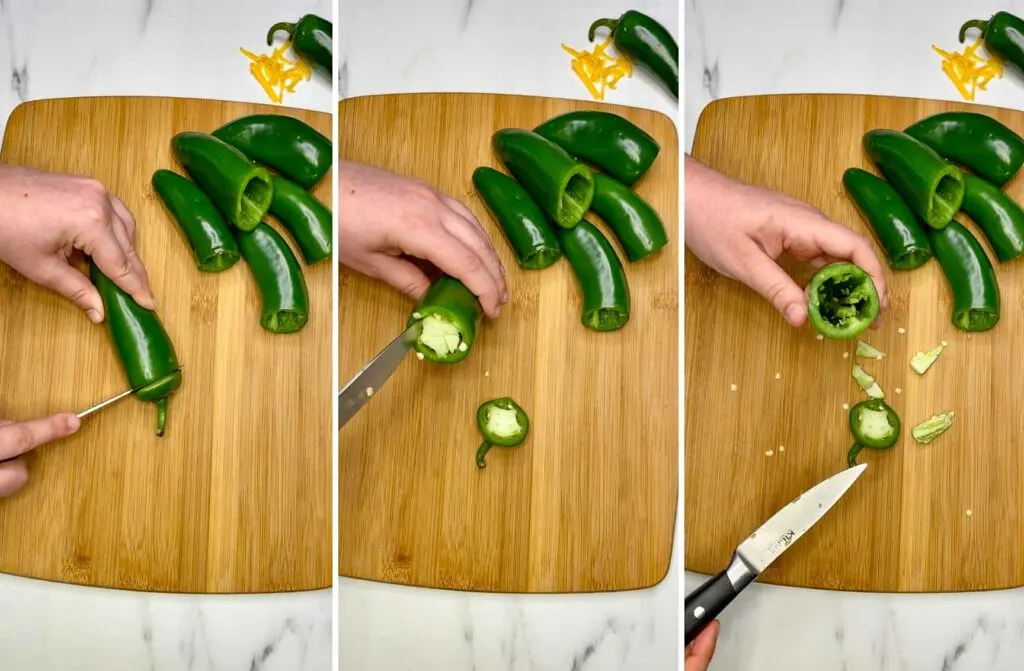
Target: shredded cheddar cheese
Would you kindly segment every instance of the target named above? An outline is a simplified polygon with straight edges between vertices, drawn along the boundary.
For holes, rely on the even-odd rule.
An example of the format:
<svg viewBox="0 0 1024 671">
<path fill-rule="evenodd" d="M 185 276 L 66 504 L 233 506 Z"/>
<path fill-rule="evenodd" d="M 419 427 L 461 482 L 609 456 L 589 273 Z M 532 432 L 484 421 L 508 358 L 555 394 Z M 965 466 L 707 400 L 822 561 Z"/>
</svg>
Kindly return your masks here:
<svg viewBox="0 0 1024 671">
<path fill-rule="evenodd" d="M 932 44 L 932 49 L 942 57 L 941 68 L 957 88 L 964 100 L 974 101 L 977 89 L 986 90 L 989 82 L 994 78 L 1003 76 L 1003 68 L 997 59 L 981 57 L 977 52 L 983 41 L 980 36 L 976 41 L 965 49 L 963 53 L 945 51 Z"/>
<path fill-rule="evenodd" d="M 296 86 L 299 82 L 311 79 L 311 71 L 308 65 L 299 59 L 291 60 L 284 55 L 290 46 L 289 41 L 274 50 L 270 56 L 253 53 L 243 48 L 239 49 L 250 61 L 250 72 L 265 92 L 270 100 L 278 104 L 282 103 L 285 92 L 294 92 Z"/>
<path fill-rule="evenodd" d="M 572 57 L 571 66 L 574 72 L 595 99 L 604 100 L 607 89 L 615 89 L 619 81 L 624 77 L 631 77 L 633 72 L 631 63 L 623 56 L 611 56 L 606 52 L 611 43 L 611 35 L 601 43 L 595 46 L 593 51 L 578 51 L 562 43 L 562 48 Z"/>
</svg>

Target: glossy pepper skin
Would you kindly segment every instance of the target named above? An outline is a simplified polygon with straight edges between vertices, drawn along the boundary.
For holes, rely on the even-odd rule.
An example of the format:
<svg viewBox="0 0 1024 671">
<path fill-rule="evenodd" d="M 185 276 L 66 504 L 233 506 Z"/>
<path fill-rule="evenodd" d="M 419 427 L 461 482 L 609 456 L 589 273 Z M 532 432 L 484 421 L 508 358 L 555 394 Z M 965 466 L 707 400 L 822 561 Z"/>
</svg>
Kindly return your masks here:
<svg viewBox="0 0 1024 671">
<path fill-rule="evenodd" d="M 1008 12 L 1000 11 L 993 14 L 989 20 L 971 20 L 964 23 L 961 27 L 959 33 L 959 40 L 963 44 L 968 30 L 975 28 L 981 31 L 986 51 L 997 58 L 1003 63 L 1014 66 L 1019 70 L 1024 69 L 1024 20 Z"/>
<path fill-rule="evenodd" d="M 193 180 L 235 227 L 243 231 L 253 230 L 266 214 L 272 199 L 272 186 L 270 173 L 264 168 L 254 164 L 239 150 L 211 135 L 195 132 L 185 132 L 174 136 L 171 142 L 173 152 L 177 160 Z"/>
<path fill-rule="evenodd" d="M 849 168 L 843 174 L 843 185 L 858 211 L 869 225 L 876 239 L 884 251 L 890 268 L 899 271 L 911 270 L 920 267 L 933 257 L 926 231 L 904 200 L 888 182 L 869 172 L 858 168 Z"/>
<path fill-rule="evenodd" d="M 865 448 L 880 450 L 889 449 L 897 443 L 901 432 L 901 422 L 896 412 L 881 399 L 872 398 L 862 401 L 851 408 L 848 423 L 855 440 L 853 445 L 848 452 L 847 459 L 849 467 L 856 466 L 857 457 L 860 451 Z M 880 436 L 870 435 L 863 430 L 863 419 L 869 415 L 881 416 L 888 428 L 884 434 Z"/>
<path fill-rule="evenodd" d="M 131 388 L 136 389 L 135 396 L 141 400 L 155 403 L 157 410 L 157 436 L 163 436 L 165 432 L 168 402 L 168 397 L 180 387 L 182 381 L 180 367 L 173 345 L 156 314 L 138 305 L 132 297 L 122 290 L 90 260 L 89 267 L 90 279 L 97 289 L 103 301 L 106 327 Z"/>
<path fill-rule="evenodd" d="M 998 260 L 1002 262 L 1008 262 L 1024 254 L 1024 210 L 1009 196 L 998 187 L 975 175 L 965 173 L 965 195 L 962 209 L 982 230 L 992 247 Z"/>
<path fill-rule="evenodd" d="M 591 205 L 594 192 L 594 180 L 592 171 L 553 142 L 531 131 L 520 129 L 503 129 L 493 134 L 492 145 L 497 155 L 509 171 L 534 199 L 551 220 L 560 227 L 570 228 L 577 224 Z"/>
<path fill-rule="evenodd" d="M 291 43 L 292 48 L 299 57 L 313 68 L 319 71 L 325 76 L 330 77 L 332 71 L 333 27 L 331 22 L 314 14 L 305 14 L 296 23 L 286 22 L 280 22 L 273 25 L 269 30 L 267 36 L 267 42 L 268 46 L 272 45 L 275 33 L 281 30 L 286 32 Z"/>
<path fill-rule="evenodd" d="M 268 224 L 261 222 L 250 231 L 235 233 L 242 255 L 250 269 L 261 296 L 260 326 L 270 333 L 281 334 L 297 332 L 305 326 L 308 320 L 308 291 L 302 271 L 294 254 L 282 236 Z"/>
<path fill-rule="evenodd" d="M 454 326 L 459 332 L 460 348 L 446 355 L 440 354 L 418 340 L 414 347 L 418 353 L 422 354 L 424 359 L 436 363 L 453 364 L 467 357 L 472 349 L 476 339 L 476 332 L 482 317 L 482 309 L 476 296 L 458 279 L 444 275 L 435 281 L 416 305 L 407 321 L 407 327 L 435 315 Z"/>
<path fill-rule="evenodd" d="M 984 114 L 957 111 L 938 113 L 920 120 L 905 129 L 906 133 L 930 147 L 942 157 L 967 168 L 977 175 L 1000 187 L 1004 186 L 1018 171 L 1024 162 L 1024 138 L 992 117 Z"/>
<path fill-rule="evenodd" d="M 308 190 L 315 186 L 332 166 L 333 156 L 332 143 L 328 138 L 301 120 L 287 115 L 265 114 L 255 114 L 236 119 L 216 129 L 212 135 L 236 148 L 252 160 L 271 168 Z"/>
<path fill-rule="evenodd" d="M 853 263 L 841 262 L 824 266 L 812 277 L 808 287 L 808 316 L 811 323 L 818 332 L 828 339 L 850 339 L 867 329 L 879 314 L 880 304 L 876 288 L 869 274 Z"/>
<path fill-rule="evenodd" d="M 668 238 L 662 221 L 657 213 L 647 202 L 625 185 L 601 173 L 594 173 L 595 193 L 591 208 L 609 227 L 622 247 L 628 260 L 632 262 L 637 262 L 657 252 L 667 244 Z"/>
<path fill-rule="evenodd" d="M 583 219 L 577 226 L 571 229 L 558 229 L 557 233 L 563 253 L 570 264 L 582 295 L 581 323 L 589 329 L 601 332 L 618 330 L 628 323 L 631 309 L 629 288 L 624 269 L 611 244 L 595 226 Z"/>
<path fill-rule="evenodd" d="M 964 192 L 963 173 L 959 168 L 943 159 L 931 148 L 903 132 L 885 129 L 871 130 L 863 136 L 863 144 L 867 155 L 887 180 L 900 194 L 919 218 L 931 228 L 940 228 L 948 224 L 961 206 Z"/>
<path fill-rule="evenodd" d="M 562 255 L 556 236 L 545 214 L 522 186 L 512 178 L 490 167 L 479 167 L 473 172 L 472 181 L 478 194 L 501 228 L 516 256 L 520 267 L 527 270 L 539 270 L 550 266 L 560 259 Z"/>
<path fill-rule="evenodd" d="M 278 219 L 295 241 L 308 266 L 332 257 L 332 212 L 314 196 L 295 183 L 278 175 L 272 175 L 273 196 L 269 212 Z"/>
<path fill-rule="evenodd" d="M 942 268 L 952 294 L 951 322 L 958 329 L 968 332 L 980 332 L 989 330 L 998 324 L 1000 316 L 1000 294 L 994 268 L 978 240 L 961 224 L 954 220 L 945 229 L 929 231 L 931 243 L 936 259 Z"/>
<path fill-rule="evenodd" d="M 635 10 L 628 10 L 617 19 L 606 18 L 595 21 L 591 26 L 588 33 L 589 40 L 593 43 L 597 28 L 604 27 L 610 30 L 616 50 L 625 55 L 633 62 L 646 66 L 678 100 L 678 47 L 675 40 L 666 28 L 649 16 Z"/>
<path fill-rule="evenodd" d="M 556 116 L 536 127 L 534 132 L 562 147 L 571 155 L 598 168 L 627 186 L 632 186 L 648 171 L 660 152 L 660 144 L 645 131 L 623 117 L 609 112 L 590 110 L 569 112 Z"/>
<path fill-rule="evenodd" d="M 476 455 L 476 465 L 481 469 L 486 467 L 485 457 L 492 446 L 515 447 L 525 441 L 529 431 L 529 419 L 522 407 L 509 397 L 503 397 L 484 402 L 477 409 L 477 425 L 485 439 L 478 449 Z M 519 429 L 514 434 L 506 435 L 499 435 L 491 431 L 489 426 L 489 414 L 495 409 L 514 412 Z"/>
<path fill-rule="evenodd" d="M 208 197 L 190 180 L 169 170 L 159 169 L 153 175 L 151 181 L 153 187 L 187 241 L 199 271 L 213 273 L 221 272 L 233 266 L 240 258 L 240 252 L 228 225 Z"/>
</svg>

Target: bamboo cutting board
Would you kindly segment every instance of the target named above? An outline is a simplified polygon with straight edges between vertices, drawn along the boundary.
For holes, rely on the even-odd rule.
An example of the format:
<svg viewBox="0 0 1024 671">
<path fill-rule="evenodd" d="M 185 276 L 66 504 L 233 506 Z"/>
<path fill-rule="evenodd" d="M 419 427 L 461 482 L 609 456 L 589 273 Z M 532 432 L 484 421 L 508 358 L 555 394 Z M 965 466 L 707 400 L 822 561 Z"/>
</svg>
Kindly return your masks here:
<svg viewBox="0 0 1024 671">
<path fill-rule="evenodd" d="M 854 357 L 856 342 L 818 341 L 811 326 L 794 331 L 761 297 L 737 283 L 718 276 L 690 254 L 686 267 L 686 410 L 685 477 L 686 569 L 706 573 L 722 570 L 736 545 L 791 499 L 823 479 L 846 468 L 846 453 L 852 442 L 845 408 L 866 398 L 850 376 L 854 360 L 877 379 L 903 424 L 901 439 L 890 451 L 863 450 L 860 460 L 870 466 L 834 509 L 761 577 L 761 582 L 842 590 L 913 592 L 964 591 L 1015 587 L 1024 584 L 1024 546 L 1016 540 L 1024 533 L 1024 461 L 1021 457 L 1024 409 L 1020 380 L 1024 367 L 1024 304 L 1024 262 L 998 263 L 980 230 L 963 214 L 957 216 L 979 238 L 996 267 L 1002 302 L 1001 322 L 990 332 L 965 335 L 950 324 L 951 294 L 936 260 L 912 272 L 885 271 L 890 303 L 881 329 L 861 336 L 888 355 L 881 361 Z M 720 100 L 707 107 L 699 120 L 692 156 L 727 175 L 806 201 L 836 221 L 868 235 L 868 230 L 840 182 L 845 168 L 859 166 L 878 174 L 860 147 L 863 133 L 874 128 L 900 129 L 935 112 L 967 109 L 988 114 L 1024 133 L 1024 113 L 975 105 L 902 98 L 841 95 L 785 95 Z M 912 426 L 947 409 L 956 413 L 952 427 L 929 445 L 919 445 L 910 436 Z M 949 345 L 931 369 L 920 378 L 909 366 L 910 356 L 944 342 Z M 1006 187 L 1017 202 L 1024 202 L 1024 182 L 1019 175 Z M 786 266 L 803 287 L 814 271 L 791 264 Z"/>
<path fill-rule="evenodd" d="M 84 420 L 78 434 L 34 451 L 29 486 L 11 500 L 0 500 L 0 572 L 63 582 L 151 591 L 210 593 L 289 591 L 328 587 L 331 583 L 331 368 L 331 265 L 303 266 L 310 294 L 310 320 L 299 334 L 272 335 L 259 328 L 259 295 L 244 260 L 221 274 L 200 274 L 182 237 L 150 185 L 151 174 L 160 167 L 183 173 L 170 152 L 170 137 L 183 130 L 209 131 L 234 118 L 259 111 L 293 114 L 330 136 L 331 115 L 259 105 L 188 99 L 115 97 L 46 100 L 18 106 L 9 122 L 0 158 L 3 162 L 94 177 L 125 202 L 137 220 L 137 251 L 145 264 L 159 305 L 158 312 L 183 364 L 183 384 L 170 400 L 166 436 L 156 437 L 154 405 L 128 398 Z M 77 307 L 2 267 L 0 271 L 0 390 L 0 416 L 21 420 L 56 412 L 78 412 L 128 387 L 104 326 L 93 325 Z M 315 190 L 317 197 L 330 204 L 332 177 L 329 173 Z"/>
<path fill-rule="evenodd" d="M 409 356 L 385 386 L 339 433 L 339 566 L 341 575 L 408 585 L 495 592 L 580 592 L 644 588 L 661 581 L 669 565 L 677 499 L 677 340 L 678 176 L 677 133 L 671 121 L 658 113 L 624 107 L 546 98 L 471 94 L 424 94 L 356 98 L 340 104 L 339 153 L 341 159 L 367 163 L 424 181 L 470 207 L 488 233 L 506 269 L 511 299 L 495 322 L 485 319 L 470 357 L 453 366 L 432 365 Z M 594 334 L 580 324 L 580 298 L 566 260 L 542 271 L 520 271 L 508 244 L 472 187 L 471 174 L 480 164 L 501 168 L 489 145 L 492 132 L 505 127 L 531 128 L 554 115 L 574 109 L 606 109 L 626 116 L 659 140 L 662 153 L 636 189 L 663 217 L 671 242 L 655 257 L 625 266 L 633 304 L 630 322 L 618 332 Z M 390 287 L 340 268 L 339 381 L 345 383 L 403 329 L 413 304 Z M 518 449 L 493 449 L 482 472 L 473 457 L 481 439 L 474 416 L 481 402 L 507 394 L 516 399 L 531 417 L 530 435 Z"/>
</svg>

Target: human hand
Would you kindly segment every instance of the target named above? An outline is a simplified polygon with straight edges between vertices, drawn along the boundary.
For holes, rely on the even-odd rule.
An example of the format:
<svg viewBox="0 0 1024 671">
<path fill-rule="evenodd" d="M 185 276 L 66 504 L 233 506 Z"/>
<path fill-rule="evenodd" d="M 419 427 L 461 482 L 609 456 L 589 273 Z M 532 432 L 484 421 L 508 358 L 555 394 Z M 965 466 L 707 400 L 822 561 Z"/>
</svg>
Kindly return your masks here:
<svg viewBox="0 0 1024 671">
<path fill-rule="evenodd" d="M 684 671 L 707 671 L 716 649 L 720 623 L 717 619 L 709 623 L 707 627 L 702 631 L 684 651 Z"/>
<path fill-rule="evenodd" d="M 490 317 L 498 317 L 500 306 L 508 301 L 504 269 L 488 237 L 475 217 L 465 206 L 422 182 L 358 163 L 342 161 L 338 165 L 340 202 L 338 220 L 339 238 L 345 242 L 337 247 L 340 261 L 350 268 L 385 282 L 414 299 L 421 298 L 432 282 L 423 270 L 403 255 L 430 262 L 443 272 L 463 282 L 479 299 L 484 312 Z"/>
<path fill-rule="evenodd" d="M 75 433 L 80 428 L 80 419 L 74 414 L 58 414 L 30 421 L 15 423 L 8 420 L 0 420 L 0 498 L 13 495 L 27 483 L 28 477 L 27 467 L 22 455 L 43 444 Z"/>
<path fill-rule="evenodd" d="M 0 259 L 26 278 L 65 296 L 86 312 L 91 321 L 98 323 L 103 320 L 104 310 L 101 297 L 87 277 L 68 262 L 75 248 L 92 257 L 99 269 L 145 308 L 152 309 L 156 306 L 149 284 L 148 275 L 134 249 L 135 221 L 123 202 L 94 180 L 79 176 L 45 172 L 14 166 L 0 166 Z"/>
<path fill-rule="evenodd" d="M 778 193 L 737 182 L 686 156 L 685 169 L 685 244 L 706 264 L 723 275 L 746 284 L 765 298 L 794 326 L 802 326 L 807 318 L 806 294 L 775 261 L 785 252 L 815 269 L 837 261 L 851 261 L 867 272 L 874 282 L 882 309 L 887 308 L 888 298 L 882 266 L 869 238 L 829 219 L 820 211 L 807 204 Z"/>
</svg>

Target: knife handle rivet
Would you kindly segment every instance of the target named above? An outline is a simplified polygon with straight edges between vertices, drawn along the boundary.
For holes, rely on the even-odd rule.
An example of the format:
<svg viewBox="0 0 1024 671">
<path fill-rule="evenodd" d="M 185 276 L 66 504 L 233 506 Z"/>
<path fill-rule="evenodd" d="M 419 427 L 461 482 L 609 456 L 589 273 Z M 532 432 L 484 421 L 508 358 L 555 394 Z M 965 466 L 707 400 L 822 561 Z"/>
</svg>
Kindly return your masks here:
<svg viewBox="0 0 1024 671">
<path fill-rule="evenodd" d="M 695 618 L 699 619 L 704 616 L 706 611 L 704 607 L 699 606 L 694 609 L 693 614 Z"/>
</svg>

